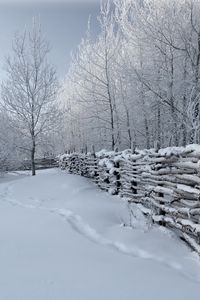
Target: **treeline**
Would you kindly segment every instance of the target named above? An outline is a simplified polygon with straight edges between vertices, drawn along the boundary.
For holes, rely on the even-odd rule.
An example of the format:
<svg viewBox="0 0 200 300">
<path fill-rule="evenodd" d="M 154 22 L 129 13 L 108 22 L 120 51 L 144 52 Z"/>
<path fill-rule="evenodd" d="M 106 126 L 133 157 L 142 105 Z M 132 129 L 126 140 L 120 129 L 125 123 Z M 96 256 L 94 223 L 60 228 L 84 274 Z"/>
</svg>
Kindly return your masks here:
<svg viewBox="0 0 200 300">
<path fill-rule="evenodd" d="M 190 143 L 200 143 L 200 137 L 199 129 L 200 123 L 200 110 L 199 106 L 200 78 L 199 70 L 200 60 L 200 1 L 194 0 L 116 0 L 112 3 L 108 1 L 102 3 L 99 18 L 100 32 L 94 40 L 91 33 L 92 29 L 89 22 L 86 34 L 77 50 L 73 55 L 70 70 L 66 78 L 64 85 L 63 99 L 67 108 L 66 125 L 66 140 L 69 150 L 80 150 L 85 147 L 91 148 L 94 144 L 97 150 L 101 148 L 114 149 L 124 149 L 132 146 L 142 148 L 151 148 L 156 140 L 161 147 L 172 146 L 181 146 Z"/>
</svg>

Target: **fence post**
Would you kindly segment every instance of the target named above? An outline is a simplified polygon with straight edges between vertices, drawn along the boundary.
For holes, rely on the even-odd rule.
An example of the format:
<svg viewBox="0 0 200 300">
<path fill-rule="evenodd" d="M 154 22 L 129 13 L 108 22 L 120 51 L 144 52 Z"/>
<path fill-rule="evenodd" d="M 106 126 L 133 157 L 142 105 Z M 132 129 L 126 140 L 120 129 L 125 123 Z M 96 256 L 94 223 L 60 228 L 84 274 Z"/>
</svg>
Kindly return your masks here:
<svg viewBox="0 0 200 300">
<path fill-rule="evenodd" d="M 158 140 L 155 140 L 154 142 L 154 146 L 155 152 L 158 152 L 160 148 L 160 144 L 159 144 Z"/>
<path fill-rule="evenodd" d="M 93 144 L 92 147 L 92 155 L 95 159 L 96 157 L 95 150 L 95 146 Z"/>
<path fill-rule="evenodd" d="M 115 147 L 114 152 L 118 153 L 116 152 L 118 152 L 118 147 Z"/>
<path fill-rule="evenodd" d="M 93 144 L 92 147 L 91 155 L 93 158 L 93 168 L 94 180 L 95 184 L 99 185 L 98 184 L 99 178 L 98 169 L 97 160 L 96 158 L 95 147 Z"/>
<path fill-rule="evenodd" d="M 134 195 L 138 194 L 137 193 L 137 182 L 135 180 L 131 180 L 131 190 Z"/>
<path fill-rule="evenodd" d="M 115 168 L 118 170 L 115 170 L 116 182 L 116 194 L 118 195 L 120 191 L 121 184 L 120 177 L 121 177 L 120 174 L 120 164 L 118 160 L 116 163 L 115 161 Z"/>
<path fill-rule="evenodd" d="M 159 213 L 161 216 L 165 216 L 165 212 L 161 209 L 159 209 Z M 161 221 L 160 220 L 159 225 L 161 225 L 165 227 L 166 226 L 166 222 L 165 221 Z M 164 198 L 164 195 L 161 191 L 160 193 L 159 191 L 158 196 L 162 198 L 163 196 Z M 165 203 L 161 201 L 160 200 L 160 205 L 164 205 Z"/>
<path fill-rule="evenodd" d="M 132 154 L 135 154 L 136 146 L 136 145 L 135 141 L 132 141 L 131 144 L 131 150 Z"/>
</svg>

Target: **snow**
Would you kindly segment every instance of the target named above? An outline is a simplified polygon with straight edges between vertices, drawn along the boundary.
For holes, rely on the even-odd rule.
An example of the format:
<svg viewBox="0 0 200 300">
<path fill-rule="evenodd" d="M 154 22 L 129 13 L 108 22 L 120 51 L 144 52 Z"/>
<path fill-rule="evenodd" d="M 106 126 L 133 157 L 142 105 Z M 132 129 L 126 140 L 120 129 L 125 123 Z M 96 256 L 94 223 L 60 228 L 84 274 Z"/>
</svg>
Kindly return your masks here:
<svg viewBox="0 0 200 300">
<path fill-rule="evenodd" d="M 108 170 L 112 170 L 114 168 L 114 164 L 113 163 L 110 159 L 104 158 L 99 161 L 99 166 L 104 167 L 105 166 Z"/>
<path fill-rule="evenodd" d="M 168 148 L 161 149 L 157 152 L 162 156 L 164 156 L 169 157 L 173 155 L 182 155 L 180 154 L 184 153 L 185 149 L 184 147 L 166 147 Z"/>
<path fill-rule="evenodd" d="M 169 147 L 162 149 L 161 149 L 158 151 L 159 155 L 169 157 L 173 155 L 180 156 L 184 154 L 190 154 L 190 153 L 195 156 L 200 156 L 200 145 L 196 144 L 190 144 L 185 147 Z"/>
<path fill-rule="evenodd" d="M 194 152 L 192 153 L 199 156 L 200 154 L 200 145 L 196 144 L 191 144 L 186 146 L 186 150 L 189 151 Z"/>
<path fill-rule="evenodd" d="M 30 171 L 17 171 L 15 172 L 11 172 L 1 173 L 0 176 L 0 183 L 6 182 L 18 179 L 30 174 Z"/>
<path fill-rule="evenodd" d="M 14 300 L 58 300 L 87 300 L 91 299 L 100 300 L 141 300 L 170 299 L 178 300 L 199 299 L 200 285 L 200 261 L 193 252 L 170 231 L 158 226 L 152 226 L 148 220 L 143 215 L 136 204 L 131 205 L 131 221 L 127 202 L 120 198 L 101 191 L 87 179 L 56 170 L 44 170 L 34 177 L 19 174 L 18 179 L 0 183 L 0 299 Z"/>
<path fill-rule="evenodd" d="M 106 157 L 112 157 L 117 154 L 113 151 L 108 151 L 105 149 L 103 149 L 98 152 L 96 152 L 96 156 L 99 158 Z"/>
</svg>

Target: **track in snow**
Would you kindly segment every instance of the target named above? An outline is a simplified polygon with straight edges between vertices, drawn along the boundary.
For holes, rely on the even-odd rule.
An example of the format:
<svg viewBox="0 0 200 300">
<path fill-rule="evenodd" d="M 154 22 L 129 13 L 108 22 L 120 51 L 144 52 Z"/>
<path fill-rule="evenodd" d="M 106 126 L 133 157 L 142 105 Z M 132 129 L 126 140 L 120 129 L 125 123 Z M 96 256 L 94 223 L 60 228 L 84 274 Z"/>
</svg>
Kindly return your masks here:
<svg viewBox="0 0 200 300">
<path fill-rule="evenodd" d="M 38 292 L 37 299 L 66 299 L 67 295 L 71 299 L 132 299 L 132 295 L 135 295 L 134 299 L 160 299 L 154 296 L 160 294 L 162 290 L 167 289 L 161 299 L 187 299 L 188 295 L 193 293 L 193 299 L 198 299 L 200 275 L 198 261 L 190 252 L 188 248 L 173 237 L 162 233 L 158 227 L 144 230 L 140 228 L 146 225 L 145 220 L 138 218 L 135 230 L 124 227 L 120 223 L 128 222 L 128 214 L 125 202 L 100 191 L 85 179 L 77 176 L 69 175 L 57 171 L 42 172 L 34 178 L 28 177 L 8 183 L 0 184 L 0 195 L 4 209 L 9 213 L 10 204 L 18 216 L 24 218 L 25 214 L 30 214 L 33 223 L 38 221 L 43 223 L 48 238 L 54 222 L 56 222 L 56 234 L 70 244 L 70 250 L 66 246 L 66 255 L 62 256 L 63 261 L 74 262 L 68 271 L 61 269 L 63 284 L 61 293 L 54 287 L 47 288 L 43 283 Z M 90 283 L 81 288 L 79 293 L 70 281 L 65 280 L 71 272 L 82 273 L 83 269 L 79 266 L 84 262 L 90 271 L 86 277 Z M 99 268 L 102 272 L 101 280 L 108 291 L 102 294 L 98 292 L 101 284 L 96 279 Z M 35 239 L 36 244 L 41 242 L 37 235 L 40 227 L 27 239 Z M 21 288 L 15 296 L 14 300 L 25 299 Z M 56 217 L 61 216 L 71 226 L 66 228 Z M 92 251 L 92 258 L 97 255 L 97 261 L 81 255 Z M 4 289 L 5 294 L 8 300 L 12 300 L 12 293 Z M 24 250 L 28 260 L 30 249 L 25 244 Z M 146 281 L 141 285 L 137 275 L 143 276 Z M 53 243 L 56 252 L 56 241 L 47 239 L 46 243 Z M 109 262 L 108 266 L 101 262 L 102 258 L 104 263 L 105 257 Z M 143 293 L 143 285 L 147 286 L 147 293 Z M 7 244 L 11 237 L 5 233 Z M 16 255 L 14 248 L 10 250 L 12 256 Z M 16 227 L 17 234 L 23 234 L 23 225 L 20 233 Z M 30 287 L 25 293 L 25 297 L 32 290 Z M 41 275 L 44 281 L 47 269 Z M 109 279 L 105 275 L 109 273 L 114 277 Z M 9 284 L 15 285 L 14 277 Z M 57 282 L 52 273 L 52 282 Z M 77 265 L 77 254 L 81 263 Z M 54 261 L 60 253 L 55 253 Z M 159 280 L 161 284 L 157 285 L 155 279 Z M 177 291 L 180 284 L 183 290 Z M 23 248 L 23 241 L 17 240 L 16 243 L 22 243 Z M 27 219 L 24 226 L 29 225 Z M 3 275 L 1 270 L 0 283 Z M 27 271 L 22 273 L 22 279 Z M 120 276 L 123 271 L 123 280 Z M 81 282 L 76 282 L 78 287 Z M 119 286 L 117 282 L 121 278 Z M 79 233 L 74 236 L 73 232 Z M 149 282 L 153 283 L 151 288 Z M 11 219 L 11 223 L 16 221 Z M 99 266 L 95 270 L 95 265 Z M 145 278 L 149 274 L 149 279 Z M 55 289 L 53 294 L 51 289 Z M 48 263 L 51 264 L 51 258 Z M 165 284 L 170 287 L 166 288 Z M 50 222 L 50 226 L 46 227 Z"/>
</svg>

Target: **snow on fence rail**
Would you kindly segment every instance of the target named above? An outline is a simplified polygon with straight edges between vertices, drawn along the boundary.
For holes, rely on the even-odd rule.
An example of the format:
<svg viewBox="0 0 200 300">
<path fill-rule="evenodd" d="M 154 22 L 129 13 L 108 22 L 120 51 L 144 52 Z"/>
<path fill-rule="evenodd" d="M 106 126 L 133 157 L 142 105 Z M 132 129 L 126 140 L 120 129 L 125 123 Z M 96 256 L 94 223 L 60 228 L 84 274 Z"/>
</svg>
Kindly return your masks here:
<svg viewBox="0 0 200 300">
<path fill-rule="evenodd" d="M 111 152 L 101 151 L 97 153 L 79 154 L 80 153 L 65 154 L 60 157 L 60 168 L 67 169 L 70 173 L 77 174 L 91 178 L 102 189 L 108 191 L 112 194 L 117 194 L 128 199 L 129 203 L 137 203 L 145 215 L 149 215 L 155 223 L 176 229 L 182 238 L 195 250 L 200 254 L 200 145 L 189 145 L 185 147 L 173 147 L 157 150 L 153 149 L 147 150 L 135 150 L 133 154 L 130 149 L 122 152 Z"/>
</svg>

